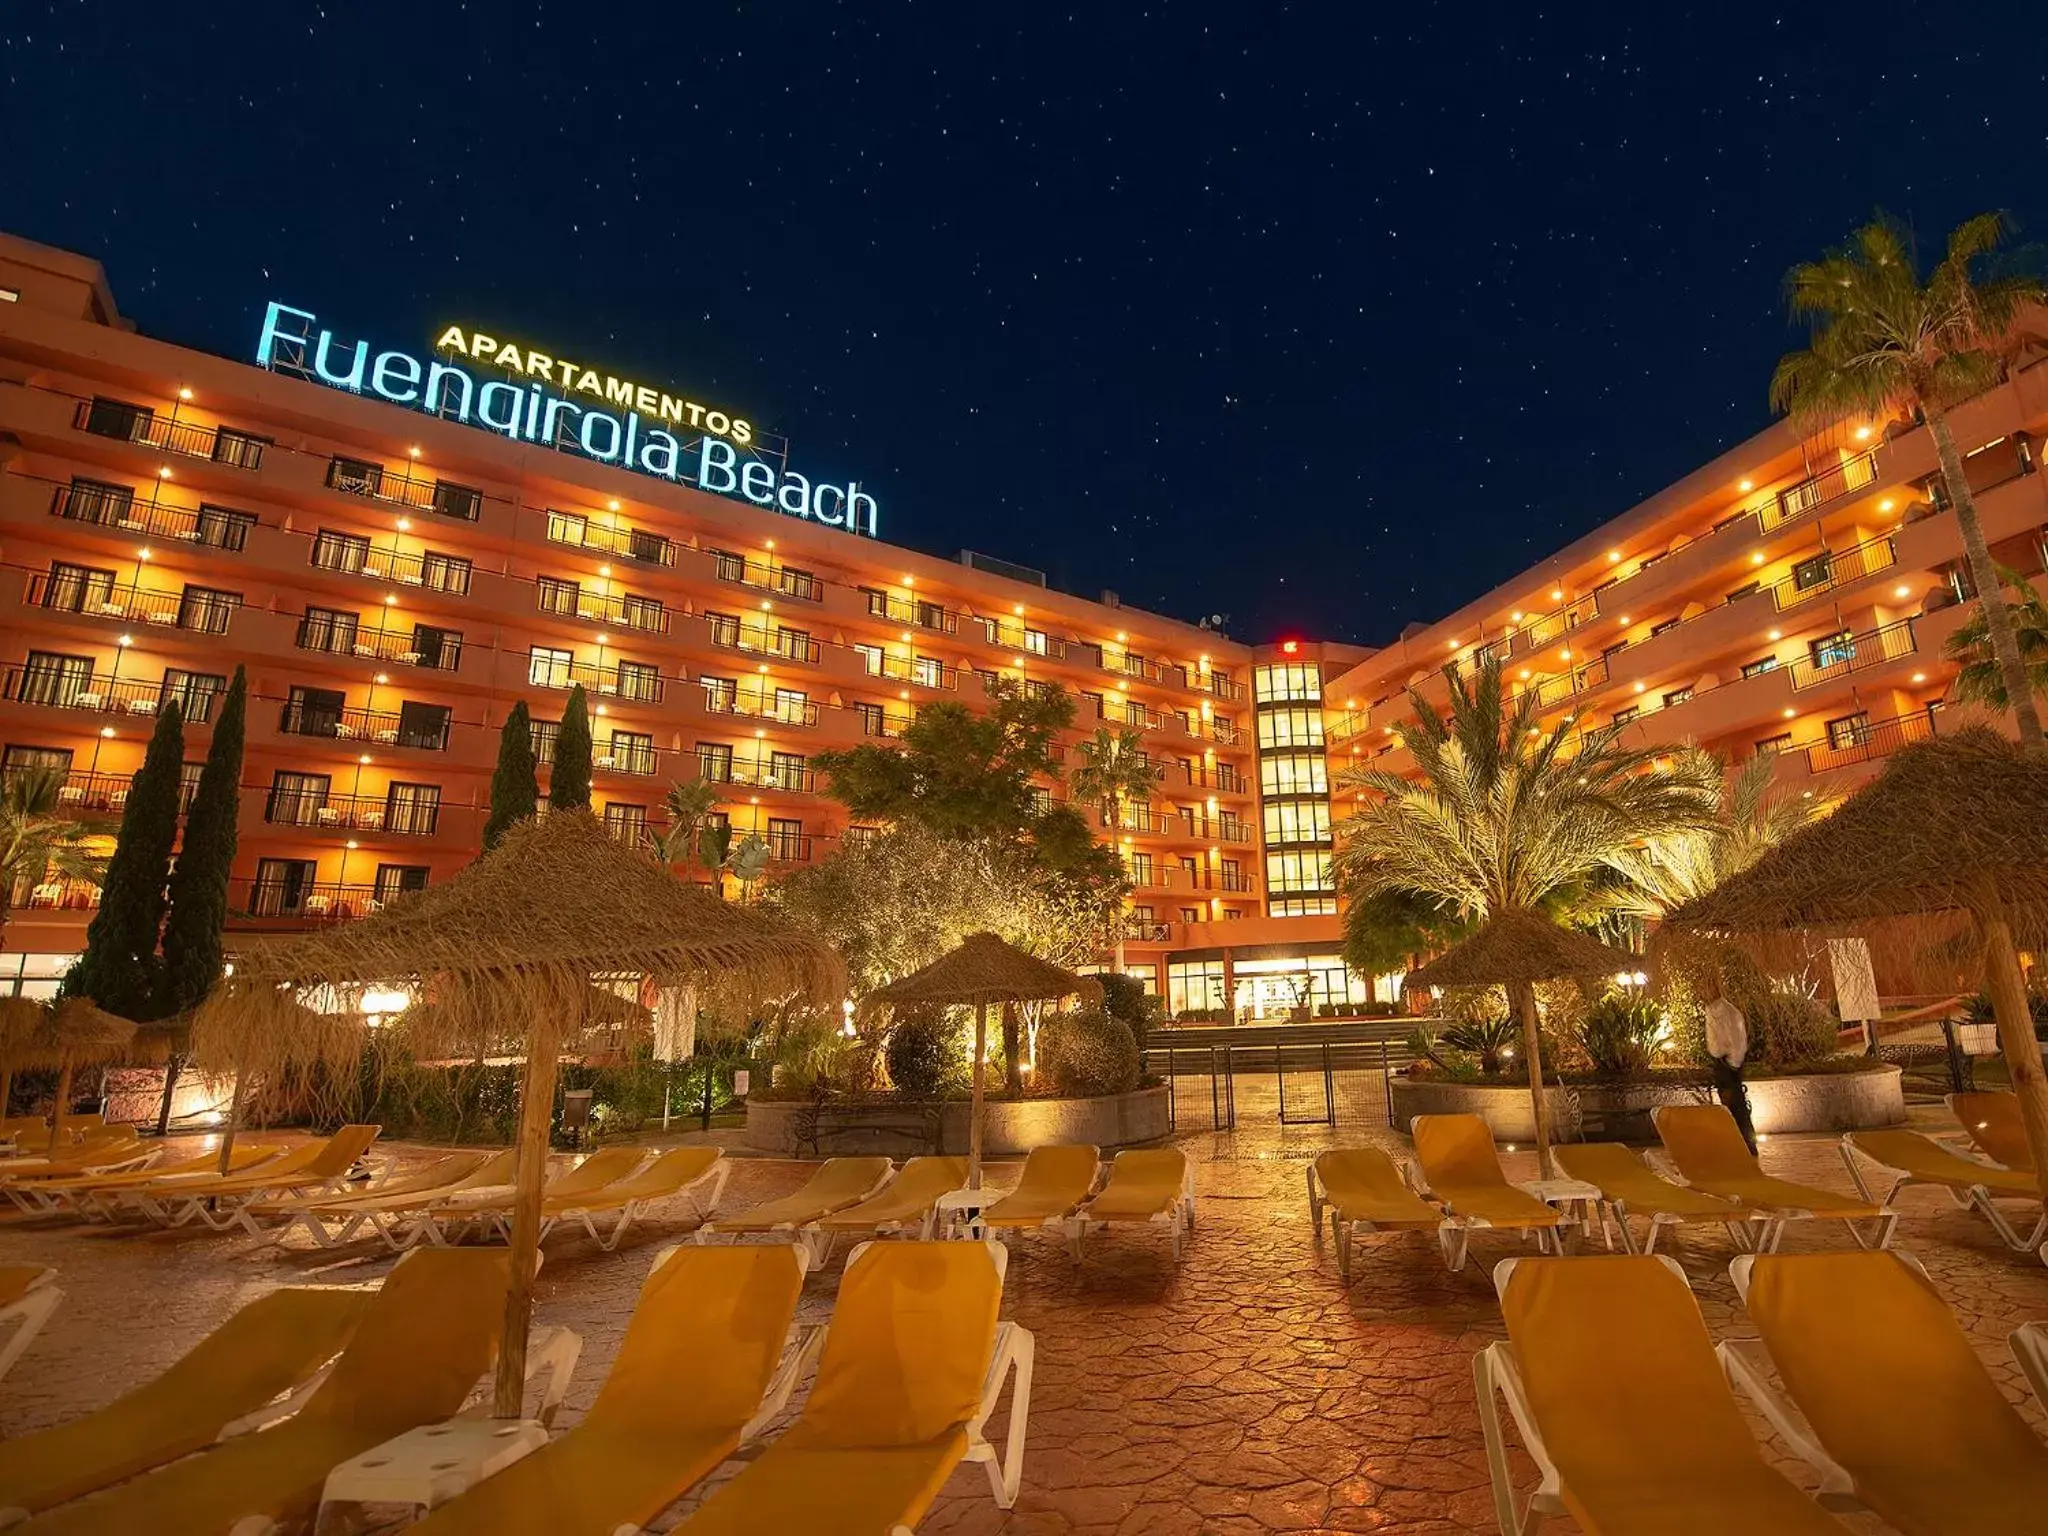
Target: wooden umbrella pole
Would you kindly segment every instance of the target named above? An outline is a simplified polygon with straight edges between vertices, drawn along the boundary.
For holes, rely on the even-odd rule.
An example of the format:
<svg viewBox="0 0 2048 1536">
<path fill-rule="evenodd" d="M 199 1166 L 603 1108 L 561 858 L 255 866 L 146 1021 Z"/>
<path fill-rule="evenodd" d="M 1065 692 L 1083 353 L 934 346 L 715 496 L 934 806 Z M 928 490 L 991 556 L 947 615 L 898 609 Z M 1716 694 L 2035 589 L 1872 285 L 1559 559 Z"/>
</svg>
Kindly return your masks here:
<svg viewBox="0 0 2048 1536">
<path fill-rule="evenodd" d="M 61 1127 L 69 1097 L 73 1074 L 72 1064 L 67 1057 L 62 1063 L 53 1109 L 48 1149 L 53 1154 L 57 1151 L 61 1137 Z"/>
<path fill-rule="evenodd" d="M 1533 983 L 1521 981 L 1511 985 L 1510 990 L 1522 1024 L 1525 1060 L 1528 1071 L 1540 1175 L 1544 1180 L 1553 1177 L 1551 1149 L 1550 1119 L 1542 1073 L 1539 1017 Z"/>
<path fill-rule="evenodd" d="M 981 1185 L 981 1164 L 983 1139 L 982 1126 L 988 1003 L 977 1004 L 970 1117 L 968 1189 L 977 1191 Z"/>
<path fill-rule="evenodd" d="M 239 1118 L 239 1112 L 243 1097 L 247 1070 L 239 1062 L 235 1068 L 235 1079 L 223 1132 L 218 1167 L 220 1173 L 225 1174 L 231 1170 L 231 1159 Z"/>
<path fill-rule="evenodd" d="M 510 1249 L 510 1271 L 494 1396 L 493 1416 L 502 1419 L 520 1419 L 523 1405 L 527 1347 L 540 1242 L 541 1200 L 548 1154 L 554 1091 L 558 1072 L 556 1027 L 552 1013 L 537 1021 L 530 1034 L 522 1087 L 517 1137 L 516 1182 Z"/>
<path fill-rule="evenodd" d="M 2002 1052 L 2020 1108 L 2027 1140 L 2037 1168 L 2048 1168 L 2048 1073 L 2044 1073 L 2040 1043 L 2036 1038 L 2013 933 L 2002 906 L 1994 906 L 1980 913 L 1986 976 L 1996 1018 Z"/>
</svg>

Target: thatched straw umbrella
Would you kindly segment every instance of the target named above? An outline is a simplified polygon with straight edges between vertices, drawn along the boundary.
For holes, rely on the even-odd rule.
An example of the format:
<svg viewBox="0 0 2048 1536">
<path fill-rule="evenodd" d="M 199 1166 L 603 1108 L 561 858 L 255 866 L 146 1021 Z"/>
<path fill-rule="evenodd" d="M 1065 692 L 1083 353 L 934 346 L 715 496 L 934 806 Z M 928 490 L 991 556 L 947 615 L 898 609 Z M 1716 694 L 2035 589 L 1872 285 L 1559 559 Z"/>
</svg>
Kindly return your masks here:
<svg viewBox="0 0 2048 1536">
<path fill-rule="evenodd" d="M 1503 985 L 1522 1027 L 1541 1176 L 1552 1177 L 1550 1120 L 1542 1076 L 1539 1021 L 1534 989 L 1536 982 L 1609 976 L 1638 967 L 1638 958 L 1562 928 L 1539 913 L 1524 909 L 1507 909 L 1489 918 L 1476 932 L 1404 979 L 1404 988 Z"/>
<path fill-rule="evenodd" d="M 1053 1001 L 1072 995 L 1100 994 L 1100 985 L 1016 948 L 992 932 L 971 934 L 955 949 L 925 967 L 869 994 L 862 1006 L 949 1005 L 964 1004 L 976 1007 L 970 1119 L 969 1189 L 980 1189 L 982 1133 L 988 1012 L 991 1003 L 1001 1003 L 1007 1016 L 1023 1001 Z"/>
<path fill-rule="evenodd" d="M 41 1024 L 46 1005 L 38 1000 L 20 997 L 0 997 L 0 1115 L 4 1115 L 6 1106 L 11 1098 L 12 1081 Z"/>
<path fill-rule="evenodd" d="M 1798 929 L 1840 930 L 1885 919 L 1966 917 L 1974 927 L 2002 1047 L 2037 1165 L 2048 1168 L 2048 1089 L 2018 959 L 2015 929 L 2034 935 L 2048 928 L 2048 757 L 2030 754 L 1986 728 L 1975 728 L 1905 747 L 1890 759 L 1881 775 L 1824 820 L 1794 833 L 1750 868 L 1671 914 L 1659 936 L 1660 946 L 1703 934 L 1757 934 Z"/>
<path fill-rule="evenodd" d="M 299 1027 L 290 1011 L 296 995 L 327 989 L 358 1006 L 366 992 L 403 990 L 431 1004 L 431 1038 L 409 1029 L 418 1048 L 453 1056 L 478 1054 L 509 1039 L 524 1047 L 509 1295 L 495 1402 L 499 1417 L 516 1417 L 520 1409 L 546 1156 L 560 1046 L 585 1026 L 594 1006 L 593 976 L 639 974 L 659 985 L 692 986 L 712 1004 L 740 1012 L 768 999 L 801 995 L 822 1003 L 844 996 L 844 966 L 824 943 L 766 913 L 717 900 L 615 839 L 587 812 L 557 812 L 512 830 L 494 852 L 448 880 L 355 921 L 250 955 L 202 1008 L 194 1025 L 194 1058 L 228 1066 L 280 1051 L 266 1036 Z M 320 1054 L 322 1039 L 301 1037 L 293 1049 Z"/>
<path fill-rule="evenodd" d="M 10 1073 L 14 1066 L 32 1069 L 56 1069 L 59 1075 L 48 1146 L 55 1151 L 75 1070 L 124 1060 L 133 1048 L 137 1026 L 131 1022 L 111 1015 L 84 999 L 74 998 L 31 1004 L 37 1015 L 19 1040 L 18 1054 L 10 1057 Z M 8 1010 L 13 1019 L 9 1033 L 19 1033 L 27 1016 L 19 1008 Z"/>
</svg>

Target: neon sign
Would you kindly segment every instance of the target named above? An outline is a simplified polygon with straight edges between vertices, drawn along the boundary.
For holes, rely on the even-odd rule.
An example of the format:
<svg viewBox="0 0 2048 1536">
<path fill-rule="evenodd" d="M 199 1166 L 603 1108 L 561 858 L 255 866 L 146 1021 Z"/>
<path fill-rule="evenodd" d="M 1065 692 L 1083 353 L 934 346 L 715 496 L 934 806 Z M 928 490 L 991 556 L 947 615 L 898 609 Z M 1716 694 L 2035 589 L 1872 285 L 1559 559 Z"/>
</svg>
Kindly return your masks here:
<svg viewBox="0 0 2048 1536">
<path fill-rule="evenodd" d="M 812 480 L 761 453 L 754 426 L 744 419 L 562 359 L 452 326 L 443 330 L 436 347 L 474 362 L 506 367 L 524 379 L 479 379 L 466 367 L 392 350 L 373 353 L 367 340 L 341 344 L 313 313 L 272 301 L 267 307 L 256 355 L 259 366 L 507 436 L 513 441 L 541 445 L 866 536 L 878 536 L 878 501 L 854 480 L 841 486 Z M 569 398 L 571 392 L 604 402 L 606 408 Z"/>
</svg>

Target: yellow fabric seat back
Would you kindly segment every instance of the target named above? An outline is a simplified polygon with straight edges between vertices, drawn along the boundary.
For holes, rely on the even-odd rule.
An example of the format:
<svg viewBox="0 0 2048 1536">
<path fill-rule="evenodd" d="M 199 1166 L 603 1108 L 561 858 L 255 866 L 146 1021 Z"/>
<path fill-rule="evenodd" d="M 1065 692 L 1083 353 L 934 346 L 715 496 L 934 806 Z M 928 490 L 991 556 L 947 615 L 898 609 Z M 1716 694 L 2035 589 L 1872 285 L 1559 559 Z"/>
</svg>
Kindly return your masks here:
<svg viewBox="0 0 2048 1536">
<path fill-rule="evenodd" d="M 978 1413 L 985 1375 L 994 1350 L 1002 1288 L 993 1254 L 980 1242 L 890 1242 L 871 1245 L 845 1268 L 816 1377 L 798 1422 L 781 1440 L 793 1449 L 878 1449 L 919 1445 L 958 1429 Z"/>
<path fill-rule="evenodd" d="M 1066 1214 L 1089 1194 L 1100 1164 L 1100 1149 L 1092 1144 L 1034 1147 L 1027 1156 L 1016 1187 L 986 1211 L 985 1220 L 995 1223 L 1020 1223 L 1041 1221 Z"/>
<path fill-rule="evenodd" d="M 1111 1164 L 1109 1178 L 1103 1190 L 1086 1207 L 1087 1216 L 1101 1220 L 1146 1220 L 1170 1209 L 1185 1191 L 1187 1175 L 1186 1155 L 1178 1149 L 1129 1150 L 1118 1154 Z"/>
<path fill-rule="evenodd" d="M 1559 1167 L 1567 1176 L 1597 1186 L 1607 1200 L 1624 1202 L 1638 1214 L 1665 1214 L 1713 1219 L 1740 1219 L 1745 1213 L 1739 1204 L 1681 1186 L 1659 1176 L 1632 1150 L 1617 1143 L 1578 1143 L 1555 1147 L 1553 1154 Z"/>
<path fill-rule="evenodd" d="M 381 1131 L 380 1125 L 344 1125 L 316 1149 L 316 1154 L 305 1166 L 306 1173 L 318 1178 L 336 1178 L 344 1175 L 377 1139 Z"/>
<path fill-rule="evenodd" d="M 2034 1165 L 2016 1095 L 2001 1090 L 1953 1094 L 1950 1098 L 1951 1107 L 1972 1141 L 1988 1156 L 2010 1169 L 2031 1170 Z"/>
<path fill-rule="evenodd" d="M 670 1150 L 658 1156 L 644 1168 L 605 1187 L 600 1193 L 608 1203 L 623 1204 L 628 1201 L 658 1199 L 676 1193 L 710 1170 L 722 1156 L 721 1149 L 714 1147 L 684 1147 Z"/>
<path fill-rule="evenodd" d="M 1320 1154 L 1313 1166 L 1326 1201 L 1348 1219 L 1371 1221 L 1380 1225 L 1408 1224 L 1433 1227 L 1440 1221 L 1440 1212 L 1416 1195 L 1406 1184 L 1393 1160 L 1379 1148 L 1338 1149 Z"/>
<path fill-rule="evenodd" d="M 846 1157 L 827 1160 L 800 1188 L 791 1194 L 706 1223 L 711 1230 L 765 1230 L 784 1225 L 802 1226 L 864 1199 L 877 1182 L 888 1176 L 894 1167 L 887 1157 Z"/>
<path fill-rule="evenodd" d="M 10 1306 L 19 1301 L 40 1281 L 51 1272 L 44 1266 L 29 1264 L 0 1265 L 0 1307 Z"/>
<path fill-rule="evenodd" d="M 2039 1181 L 2028 1171 L 1987 1167 L 1957 1155 L 1917 1132 L 1893 1129 L 1852 1131 L 1850 1139 L 1854 1146 L 1882 1164 L 1922 1180 L 1965 1189 L 1979 1184 L 1994 1192 L 2040 1199 Z"/>
<path fill-rule="evenodd" d="M 1431 1189 L 1440 1192 L 1451 1188 L 1474 1189 L 1490 1186 L 1509 1187 L 1497 1155 L 1492 1132 L 1480 1116 L 1466 1114 L 1416 1116 L 1411 1124 L 1411 1134 L 1418 1162 Z"/>
<path fill-rule="evenodd" d="M 1749 1151 L 1731 1114 L 1721 1105 L 1677 1105 L 1660 1108 L 1653 1117 L 1659 1137 L 1680 1172 L 1692 1183 L 1738 1182 L 1765 1177 L 1760 1164 Z"/>
<path fill-rule="evenodd" d="M 1843 1251 L 1792 1255 L 1760 1255 L 1754 1262 L 1747 1304 L 1787 1390 L 1830 1455 L 1853 1476 L 1859 1497 L 1908 1536 L 2048 1528 L 2048 1451 L 1993 1381 L 1949 1307 L 1909 1265 L 1890 1252 Z"/>
<path fill-rule="evenodd" d="M 645 1157 L 645 1149 L 627 1146 L 602 1149 L 592 1153 L 575 1167 L 546 1182 L 542 1197 L 547 1204 L 557 1204 L 572 1197 L 591 1193 L 629 1176 Z"/>
<path fill-rule="evenodd" d="M 438 1193 L 452 1190 L 482 1166 L 490 1154 L 478 1151 L 455 1153 L 439 1158 L 411 1174 L 387 1179 L 358 1193 L 339 1195 L 319 1202 L 315 1208 L 352 1207 L 375 1208 L 378 1201 L 426 1193 Z"/>
<path fill-rule="evenodd" d="M 961 1157 L 928 1156 L 909 1159 L 894 1179 L 875 1196 L 824 1218 L 821 1225 L 850 1230 L 863 1230 L 885 1222 L 904 1222 L 919 1219 L 942 1195 L 965 1186 L 968 1172 L 967 1159 Z"/>
</svg>

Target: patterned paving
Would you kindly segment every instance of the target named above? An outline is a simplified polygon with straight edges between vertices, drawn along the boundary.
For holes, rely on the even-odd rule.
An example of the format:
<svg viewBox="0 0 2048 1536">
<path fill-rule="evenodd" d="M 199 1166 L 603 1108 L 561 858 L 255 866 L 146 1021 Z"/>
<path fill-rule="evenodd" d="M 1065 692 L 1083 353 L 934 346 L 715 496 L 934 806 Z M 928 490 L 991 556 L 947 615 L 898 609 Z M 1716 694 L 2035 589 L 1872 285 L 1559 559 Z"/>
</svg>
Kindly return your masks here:
<svg viewBox="0 0 2048 1536">
<path fill-rule="evenodd" d="M 1015 1512 L 995 1511 L 979 1468 L 956 1473 L 923 1531 L 1048 1536 L 1259 1536 L 1268 1532 L 1491 1532 L 1494 1526 L 1469 1369 L 1474 1352 L 1502 1333 L 1486 1272 L 1492 1258 L 1520 1250 L 1496 1238 L 1463 1274 L 1449 1275 L 1426 1237 L 1369 1239 L 1347 1291 L 1308 1229 L 1302 1179 L 1307 1157 L 1336 1140 L 1399 1142 L 1383 1129 L 1267 1128 L 1181 1139 L 1199 1167 L 1199 1229 L 1177 1271 L 1159 1238 L 1095 1240 L 1080 1266 L 1048 1238 L 1014 1247 L 1004 1312 L 1036 1332 L 1040 1355 L 1023 1496 Z M 207 1235 L 130 1236 L 18 1224 L 0 1228 L 0 1259 L 58 1265 L 68 1301 L 0 1391 L 0 1433 L 21 1433 L 102 1402 L 172 1359 L 236 1306 L 278 1283 L 371 1281 L 388 1270 L 389 1258 L 360 1249 L 330 1254 Z M 2048 1319 L 2048 1267 L 2007 1254 L 1980 1223 L 1923 1193 L 1908 1196 L 1900 1243 L 1924 1259 L 2010 1396 L 2027 1400 L 2003 1336 L 2022 1319 Z M 587 1408 L 617 1347 L 632 1300 L 654 1250 L 686 1229 L 657 1221 L 614 1256 L 576 1239 L 554 1240 L 540 1284 L 540 1319 L 582 1331 L 587 1344 L 566 1422 Z M 1720 1235 L 1692 1237 L 1677 1249 L 1717 1337 L 1748 1333 L 1724 1271 L 1732 1250 Z M 1847 1190 L 1847 1179 L 1828 1139 L 1779 1139 L 1764 1150 L 1772 1172 Z M 792 1189 L 806 1171 L 794 1162 L 744 1161 L 727 1198 L 742 1203 Z M 837 1263 L 807 1289 L 805 1319 L 828 1314 Z M 1787 1248 L 1848 1241 L 1837 1235 L 1796 1233 Z M 1509 1158 L 1515 1176 L 1534 1176 L 1525 1152 Z M 688 1511 L 688 1500 L 655 1524 L 662 1530 Z"/>
</svg>

